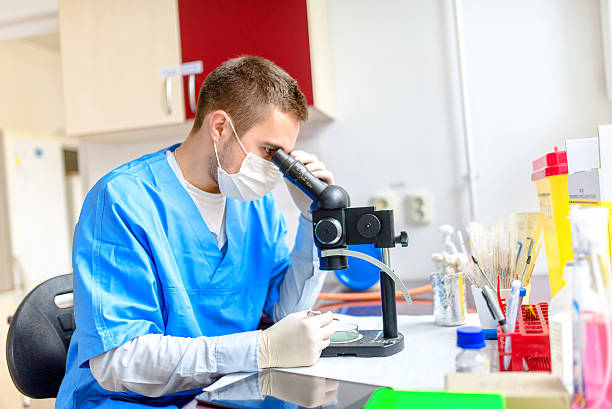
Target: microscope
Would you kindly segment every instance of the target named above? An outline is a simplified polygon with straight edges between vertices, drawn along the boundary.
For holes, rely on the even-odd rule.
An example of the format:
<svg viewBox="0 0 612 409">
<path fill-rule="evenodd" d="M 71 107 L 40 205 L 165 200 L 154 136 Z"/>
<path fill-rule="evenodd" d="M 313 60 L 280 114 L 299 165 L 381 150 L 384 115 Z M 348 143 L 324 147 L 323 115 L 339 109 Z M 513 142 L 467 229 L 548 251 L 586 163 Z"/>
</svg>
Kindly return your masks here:
<svg viewBox="0 0 612 409">
<path fill-rule="evenodd" d="M 348 194 L 341 186 L 329 185 L 316 177 L 300 162 L 279 148 L 271 159 L 276 164 L 286 178 L 308 196 L 313 202 L 311 206 L 314 241 L 318 251 L 321 270 L 340 270 L 348 268 L 347 257 L 359 258 L 377 266 L 380 270 L 380 278 L 383 330 L 361 330 L 358 339 L 343 343 L 332 343 L 322 351 L 322 356 L 357 356 L 364 357 L 387 356 L 400 352 L 404 347 L 404 337 L 397 329 L 396 295 L 396 283 L 402 292 L 407 303 L 412 303 L 409 292 L 390 266 L 390 249 L 398 245 L 408 247 L 408 234 L 403 231 L 395 237 L 393 210 L 375 210 L 373 206 L 359 207 L 350 207 L 350 199 Z M 368 255 L 347 249 L 349 244 L 371 244 L 382 249 L 382 261 Z"/>
</svg>

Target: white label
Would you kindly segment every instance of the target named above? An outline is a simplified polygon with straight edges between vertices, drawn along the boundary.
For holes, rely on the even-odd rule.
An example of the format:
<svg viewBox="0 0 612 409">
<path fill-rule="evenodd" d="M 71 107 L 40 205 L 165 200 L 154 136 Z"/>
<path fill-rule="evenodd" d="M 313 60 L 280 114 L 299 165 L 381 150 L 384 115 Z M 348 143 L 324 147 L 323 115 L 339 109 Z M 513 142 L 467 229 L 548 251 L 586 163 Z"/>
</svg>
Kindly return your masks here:
<svg viewBox="0 0 612 409">
<path fill-rule="evenodd" d="M 612 124 L 607 126 L 599 126 L 599 148 L 600 164 L 601 168 L 605 169 L 612 168 Z"/>
<path fill-rule="evenodd" d="M 553 374 L 558 376 L 562 381 L 565 387 L 571 392 L 573 389 L 573 372 L 571 316 L 568 312 L 564 312 L 550 317 L 549 324 L 549 331 L 551 354 L 551 370 Z"/>
<path fill-rule="evenodd" d="M 601 199 L 599 169 L 592 169 L 592 170 L 573 173 L 568 175 L 568 187 L 569 199 L 575 201 L 600 201 Z"/>
</svg>

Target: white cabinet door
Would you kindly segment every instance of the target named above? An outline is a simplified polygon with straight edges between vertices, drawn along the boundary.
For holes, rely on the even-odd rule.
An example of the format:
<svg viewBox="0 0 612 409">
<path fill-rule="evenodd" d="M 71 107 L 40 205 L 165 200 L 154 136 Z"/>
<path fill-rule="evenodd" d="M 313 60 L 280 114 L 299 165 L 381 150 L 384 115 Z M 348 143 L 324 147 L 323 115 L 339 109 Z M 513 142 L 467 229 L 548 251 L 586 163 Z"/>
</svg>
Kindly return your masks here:
<svg viewBox="0 0 612 409">
<path fill-rule="evenodd" d="M 178 20 L 178 9 L 176 0 L 59 0 L 59 16 L 63 79 L 65 97 L 66 129 L 68 135 L 84 135 L 181 123 L 185 120 L 182 80 L 177 74 L 170 78 L 167 90 L 165 81 L 160 75 L 160 70 L 166 67 L 177 67 L 181 60 Z"/>
</svg>

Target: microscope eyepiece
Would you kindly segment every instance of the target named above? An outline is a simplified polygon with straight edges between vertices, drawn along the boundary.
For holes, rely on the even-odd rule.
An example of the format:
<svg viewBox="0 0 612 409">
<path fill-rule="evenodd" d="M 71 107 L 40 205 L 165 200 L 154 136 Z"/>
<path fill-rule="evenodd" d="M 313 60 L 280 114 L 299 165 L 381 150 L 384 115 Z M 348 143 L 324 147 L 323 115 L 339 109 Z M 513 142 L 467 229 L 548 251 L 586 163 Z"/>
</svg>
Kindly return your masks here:
<svg viewBox="0 0 612 409">
<path fill-rule="evenodd" d="M 283 151 L 282 149 L 278 149 L 272 158 L 272 162 L 276 164 L 286 178 L 301 190 L 314 201 L 325 189 L 329 185 L 316 177 L 299 161 Z"/>
<path fill-rule="evenodd" d="M 281 149 L 277 149 L 273 156 L 272 156 L 271 160 L 283 173 L 291 167 L 296 160 L 288 154 Z"/>
<path fill-rule="evenodd" d="M 315 176 L 307 169 L 305 165 L 282 150 L 278 149 L 271 159 L 277 166 L 288 180 L 313 200 L 313 208 L 318 209 L 338 209 L 350 206 L 350 199 L 347 192 L 339 186 L 335 185 L 329 185 Z"/>
</svg>

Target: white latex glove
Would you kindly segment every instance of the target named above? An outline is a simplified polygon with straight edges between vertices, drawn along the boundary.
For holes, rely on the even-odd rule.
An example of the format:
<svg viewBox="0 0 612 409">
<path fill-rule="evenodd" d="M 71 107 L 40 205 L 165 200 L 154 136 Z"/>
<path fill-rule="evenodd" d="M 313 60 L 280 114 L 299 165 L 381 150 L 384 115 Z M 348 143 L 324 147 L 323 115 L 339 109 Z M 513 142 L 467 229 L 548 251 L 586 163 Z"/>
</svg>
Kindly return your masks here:
<svg viewBox="0 0 612 409">
<path fill-rule="evenodd" d="M 318 178 L 329 184 L 334 184 L 334 178 L 332 173 L 326 168 L 325 164 L 318 159 L 315 155 L 303 151 L 295 150 L 291 152 L 291 156 L 303 163 L 310 172 Z M 287 186 L 293 200 L 296 205 L 300 210 L 302 214 L 307 220 L 312 221 L 310 206 L 312 204 L 312 200 L 294 185 L 290 182 L 286 180 Z"/>
<path fill-rule="evenodd" d="M 331 336 L 335 331 L 335 323 L 331 312 L 310 317 L 307 317 L 307 310 L 290 314 L 269 328 L 260 333 L 258 353 L 258 365 L 260 369 L 275 367 L 292 367 L 311 366 L 319 359 L 322 350 L 329 345 Z"/>
</svg>

